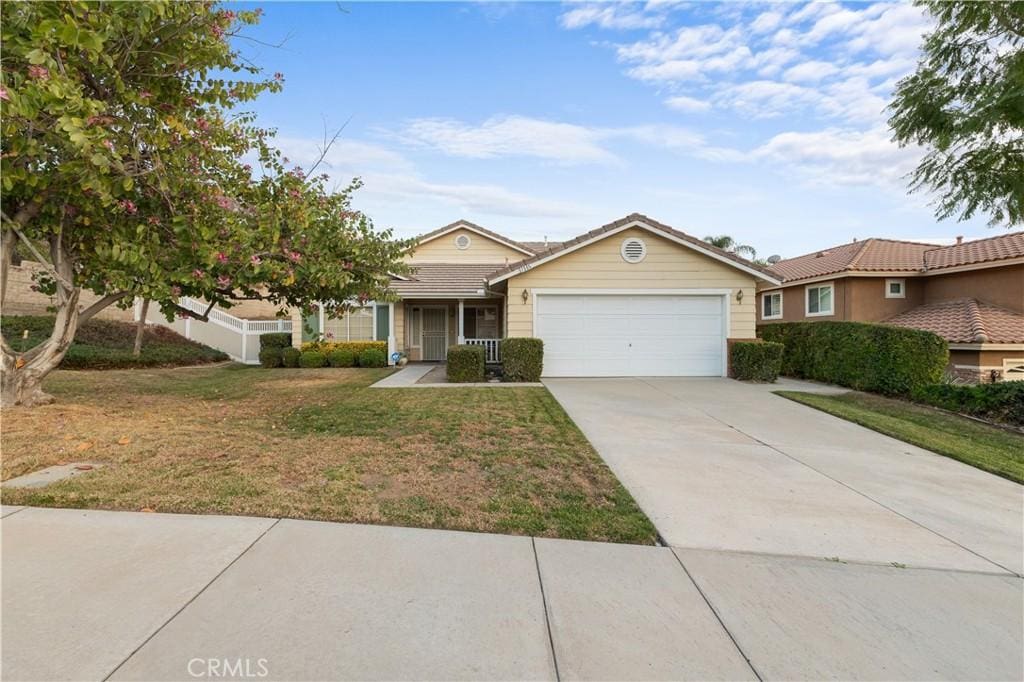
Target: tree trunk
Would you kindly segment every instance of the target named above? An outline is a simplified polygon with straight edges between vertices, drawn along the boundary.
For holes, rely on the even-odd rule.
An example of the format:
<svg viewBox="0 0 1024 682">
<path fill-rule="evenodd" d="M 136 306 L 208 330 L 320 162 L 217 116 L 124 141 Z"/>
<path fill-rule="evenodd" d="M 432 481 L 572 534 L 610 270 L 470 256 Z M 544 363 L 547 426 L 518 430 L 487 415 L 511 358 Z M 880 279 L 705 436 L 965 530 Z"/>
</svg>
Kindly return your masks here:
<svg viewBox="0 0 1024 682">
<path fill-rule="evenodd" d="M 140 317 L 137 322 L 137 327 L 133 350 L 133 357 L 139 357 L 141 353 L 142 344 L 145 330 L 150 300 L 146 298 L 142 301 Z"/>
</svg>

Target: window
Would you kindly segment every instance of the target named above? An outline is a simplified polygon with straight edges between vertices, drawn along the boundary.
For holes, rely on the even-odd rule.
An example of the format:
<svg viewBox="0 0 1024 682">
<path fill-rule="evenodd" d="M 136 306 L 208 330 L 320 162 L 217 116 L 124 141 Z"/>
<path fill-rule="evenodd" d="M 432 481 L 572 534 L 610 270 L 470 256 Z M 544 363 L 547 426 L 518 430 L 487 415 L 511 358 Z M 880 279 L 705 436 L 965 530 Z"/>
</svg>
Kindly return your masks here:
<svg viewBox="0 0 1024 682">
<path fill-rule="evenodd" d="M 1008 359 L 1003 359 L 1003 364 L 1002 381 L 1024 381 L 1024 358 Z"/>
<path fill-rule="evenodd" d="M 885 279 L 885 298 L 905 298 L 905 279 Z"/>
<path fill-rule="evenodd" d="M 623 241 L 621 247 L 620 252 L 622 257 L 626 262 L 633 263 L 639 263 L 646 257 L 646 245 L 644 241 L 638 238 L 628 238 Z"/>
<path fill-rule="evenodd" d="M 325 321 L 324 332 L 327 339 L 337 341 L 358 341 L 373 340 L 373 320 L 374 314 L 372 306 L 352 309 L 339 318 L 329 318 Z"/>
<path fill-rule="evenodd" d="M 471 243 L 471 238 L 466 234 L 459 234 L 455 239 L 455 244 L 458 249 L 463 250 L 468 249 Z"/>
<path fill-rule="evenodd" d="M 823 285 L 811 285 L 806 287 L 806 316 L 824 316 L 833 314 L 833 284 L 825 284 Z"/>
<path fill-rule="evenodd" d="M 762 319 L 766 320 L 777 319 L 781 319 L 783 315 L 782 310 L 782 292 L 774 292 L 770 293 L 766 293 L 762 295 Z"/>
</svg>

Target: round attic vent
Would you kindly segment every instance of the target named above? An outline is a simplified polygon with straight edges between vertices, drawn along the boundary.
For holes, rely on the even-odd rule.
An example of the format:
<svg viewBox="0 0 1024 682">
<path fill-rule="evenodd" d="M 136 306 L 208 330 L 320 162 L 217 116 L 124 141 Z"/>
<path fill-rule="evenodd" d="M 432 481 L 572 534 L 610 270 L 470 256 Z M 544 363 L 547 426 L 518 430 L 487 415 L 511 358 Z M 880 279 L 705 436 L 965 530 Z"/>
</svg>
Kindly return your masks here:
<svg viewBox="0 0 1024 682">
<path fill-rule="evenodd" d="M 459 234 L 455 239 L 455 244 L 458 249 L 463 250 L 467 249 L 471 245 L 471 240 L 469 236 L 465 234 Z"/>
<path fill-rule="evenodd" d="M 636 238 L 627 238 L 622 243 L 620 251 L 622 257 L 626 262 L 633 263 L 639 263 L 646 257 L 646 244 L 642 239 Z"/>
</svg>

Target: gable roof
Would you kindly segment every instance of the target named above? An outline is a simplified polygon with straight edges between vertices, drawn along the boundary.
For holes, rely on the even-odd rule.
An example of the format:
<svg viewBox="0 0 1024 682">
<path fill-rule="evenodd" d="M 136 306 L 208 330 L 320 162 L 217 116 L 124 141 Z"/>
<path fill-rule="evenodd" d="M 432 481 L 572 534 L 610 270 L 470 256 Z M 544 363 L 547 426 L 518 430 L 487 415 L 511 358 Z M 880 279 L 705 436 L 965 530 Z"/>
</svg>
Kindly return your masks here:
<svg viewBox="0 0 1024 682">
<path fill-rule="evenodd" d="M 526 256 L 533 256 L 537 252 L 522 243 L 511 240 L 497 233 L 465 220 L 460 220 L 447 225 L 422 235 L 416 238 L 416 246 L 443 236 L 459 229 L 466 229 L 522 253 Z"/>
<path fill-rule="evenodd" d="M 767 268 L 756 264 L 737 255 L 711 245 L 701 240 L 656 221 L 642 214 L 632 213 L 630 215 L 564 242 L 553 244 L 548 250 L 502 268 L 492 273 L 488 280 L 488 284 L 495 284 L 532 268 L 570 253 L 584 246 L 632 227 L 641 228 L 680 244 L 774 284 L 780 283 L 776 274 Z"/>
<path fill-rule="evenodd" d="M 403 298 L 414 297 L 460 296 L 469 297 L 479 296 L 485 286 L 488 275 L 502 265 L 494 263 L 482 264 L 452 263 L 425 263 L 411 265 L 411 276 L 405 280 L 392 280 L 389 286 L 391 290 Z"/>
<path fill-rule="evenodd" d="M 1024 343 L 1024 315 L 971 298 L 959 298 L 918 306 L 886 320 L 886 324 L 934 332 L 952 343 Z"/>
<path fill-rule="evenodd" d="M 890 272 L 923 273 L 945 268 L 1024 257 L 1024 231 L 946 246 L 899 240 L 875 238 L 849 243 L 777 262 L 770 267 L 786 283 L 806 279 L 850 272 Z"/>
</svg>

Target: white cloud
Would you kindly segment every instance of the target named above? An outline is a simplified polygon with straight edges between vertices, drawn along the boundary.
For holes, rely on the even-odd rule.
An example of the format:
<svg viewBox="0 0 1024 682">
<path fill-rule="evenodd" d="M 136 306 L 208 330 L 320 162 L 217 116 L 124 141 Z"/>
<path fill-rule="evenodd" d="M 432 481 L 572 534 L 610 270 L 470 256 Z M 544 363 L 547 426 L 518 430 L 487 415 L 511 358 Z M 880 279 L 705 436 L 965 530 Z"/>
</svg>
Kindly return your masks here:
<svg viewBox="0 0 1024 682">
<path fill-rule="evenodd" d="M 561 25 L 568 29 L 576 29 L 588 26 L 595 25 L 603 29 L 621 29 L 626 30 L 633 29 L 652 28 L 662 25 L 665 16 L 658 14 L 647 14 L 641 9 L 631 4 L 595 3 L 589 3 L 570 10 L 562 14 L 559 18 Z"/>
<path fill-rule="evenodd" d="M 666 98 L 665 103 L 669 108 L 679 111 L 690 113 L 695 113 L 708 111 L 713 105 L 708 101 L 681 95 Z"/>
<path fill-rule="evenodd" d="M 778 116 L 792 109 L 810 106 L 817 106 L 822 100 L 821 94 L 815 90 L 794 84 L 767 80 L 758 80 L 744 83 L 723 89 L 716 97 L 715 101 L 722 106 L 733 108 L 753 118 L 768 118 Z"/>
<path fill-rule="evenodd" d="M 800 63 L 786 70 L 783 75 L 784 80 L 792 82 L 817 82 L 840 71 L 839 67 L 830 62 L 812 60 Z"/>
<path fill-rule="evenodd" d="M 762 13 L 751 23 L 750 28 L 753 32 L 758 34 L 765 33 L 774 29 L 779 26 L 784 17 L 783 13 L 774 10 Z"/>
</svg>

